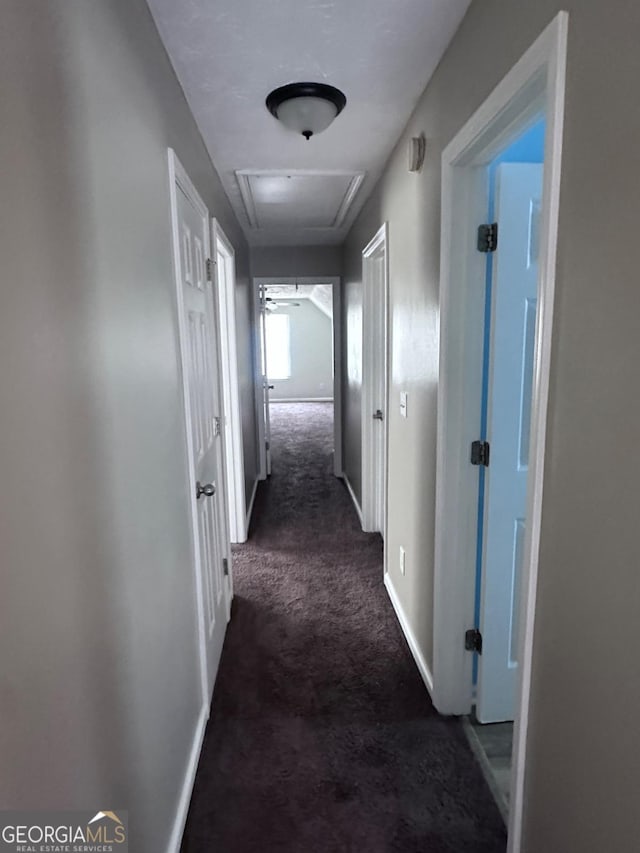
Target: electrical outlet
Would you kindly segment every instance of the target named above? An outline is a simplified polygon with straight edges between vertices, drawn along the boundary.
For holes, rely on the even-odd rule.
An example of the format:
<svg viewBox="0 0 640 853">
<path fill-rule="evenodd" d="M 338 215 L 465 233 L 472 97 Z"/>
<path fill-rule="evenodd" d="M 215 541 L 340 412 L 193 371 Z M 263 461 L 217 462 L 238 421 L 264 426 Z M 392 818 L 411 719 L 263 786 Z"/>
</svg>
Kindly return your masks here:
<svg viewBox="0 0 640 853">
<path fill-rule="evenodd" d="M 404 547 L 400 545 L 399 554 L 399 561 L 400 571 L 403 576 L 405 575 L 406 567 L 406 553 Z"/>
</svg>

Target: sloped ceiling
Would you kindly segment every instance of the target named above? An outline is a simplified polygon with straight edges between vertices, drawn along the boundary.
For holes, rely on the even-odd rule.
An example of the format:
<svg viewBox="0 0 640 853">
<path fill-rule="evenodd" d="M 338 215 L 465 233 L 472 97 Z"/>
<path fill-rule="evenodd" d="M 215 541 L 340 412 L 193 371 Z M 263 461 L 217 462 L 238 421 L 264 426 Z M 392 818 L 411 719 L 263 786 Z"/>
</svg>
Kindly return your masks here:
<svg viewBox="0 0 640 853">
<path fill-rule="evenodd" d="M 285 284 L 281 285 L 266 285 L 266 296 L 276 302 L 283 300 L 296 300 L 305 299 L 309 300 L 323 313 L 331 319 L 333 315 L 333 289 L 331 285 L 322 284 L 300 285 L 292 285 Z"/>
<path fill-rule="evenodd" d="M 469 5 L 470 0 L 267 0 L 148 0 L 154 19 L 226 191 L 252 245 L 338 244 L 344 239 L 350 225 L 376 181 L 400 133 Z M 309 141 L 286 130 L 266 109 L 264 99 L 273 88 L 298 80 L 330 83 L 344 91 L 348 104 L 329 129 Z M 269 173 L 281 179 L 281 187 L 275 186 L 269 214 L 251 222 L 238 173 Z M 364 173 L 344 213 L 336 173 L 356 175 Z M 301 180 L 291 183 L 291 199 L 282 185 L 293 172 Z"/>
</svg>

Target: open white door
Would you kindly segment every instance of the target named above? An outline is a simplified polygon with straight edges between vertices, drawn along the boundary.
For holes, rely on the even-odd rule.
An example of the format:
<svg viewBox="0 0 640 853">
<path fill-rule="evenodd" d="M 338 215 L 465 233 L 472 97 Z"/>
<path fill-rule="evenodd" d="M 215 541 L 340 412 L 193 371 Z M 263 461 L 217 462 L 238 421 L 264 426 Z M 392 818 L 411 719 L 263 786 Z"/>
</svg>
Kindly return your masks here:
<svg viewBox="0 0 640 853">
<path fill-rule="evenodd" d="M 177 160 L 171 156 L 172 180 L 171 188 L 174 250 L 184 387 L 189 479 L 198 592 L 203 690 L 208 705 L 211 698 L 230 611 L 231 589 L 230 580 L 230 554 L 226 505 L 221 395 L 220 391 L 216 311 L 207 261 L 209 250 L 209 219 L 207 210 Z"/>
<path fill-rule="evenodd" d="M 363 251 L 363 365 L 362 388 L 362 509 L 363 529 L 371 532 L 378 531 L 384 538 L 386 522 L 386 446 L 388 406 L 387 402 L 387 226 L 385 223 Z"/>
<path fill-rule="evenodd" d="M 487 436 L 490 446 L 490 462 L 485 479 L 485 544 L 483 557 L 480 629 L 483 643 L 479 664 L 476 714 L 481 723 L 514 720 L 518 672 L 520 594 L 523 550 L 526 527 L 526 503 L 538 282 L 538 251 L 543 172 L 542 164 L 502 164 L 497 168 L 496 189 L 496 216 L 498 224 L 498 245 L 493 262 L 490 373 L 488 396 Z"/>
<path fill-rule="evenodd" d="M 235 271 L 235 251 L 215 218 L 212 223 L 212 240 L 215 271 L 215 286 L 219 319 L 222 391 L 224 414 L 225 457 L 227 478 L 229 529 L 232 543 L 244 543 L 247 537 L 246 518 L 246 502 L 242 424 L 239 388 L 236 328 L 235 293 L 236 286 Z"/>
<path fill-rule="evenodd" d="M 266 302 L 266 289 L 262 284 L 259 289 L 260 323 L 261 356 L 264 421 L 265 455 L 266 475 L 270 477 L 271 471 L 271 440 L 270 417 L 270 388 L 268 376 L 267 345 L 267 326 L 266 319 L 267 315 Z"/>
</svg>

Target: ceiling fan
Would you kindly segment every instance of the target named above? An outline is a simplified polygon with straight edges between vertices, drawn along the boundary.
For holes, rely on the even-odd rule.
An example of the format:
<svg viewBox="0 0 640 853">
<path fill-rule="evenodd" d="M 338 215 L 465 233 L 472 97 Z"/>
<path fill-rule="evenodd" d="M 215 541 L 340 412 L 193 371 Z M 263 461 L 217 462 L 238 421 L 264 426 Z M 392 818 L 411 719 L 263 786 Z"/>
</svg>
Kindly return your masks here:
<svg viewBox="0 0 640 853">
<path fill-rule="evenodd" d="M 300 307 L 301 303 L 299 302 L 293 302 L 289 300 L 279 301 L 271 297 L 267 296 L 265 298 L 265 306 L 266 310 L 271 311 L 275 310 L 278 308 L 291 306 L 296 307 Z"/>
</svg>

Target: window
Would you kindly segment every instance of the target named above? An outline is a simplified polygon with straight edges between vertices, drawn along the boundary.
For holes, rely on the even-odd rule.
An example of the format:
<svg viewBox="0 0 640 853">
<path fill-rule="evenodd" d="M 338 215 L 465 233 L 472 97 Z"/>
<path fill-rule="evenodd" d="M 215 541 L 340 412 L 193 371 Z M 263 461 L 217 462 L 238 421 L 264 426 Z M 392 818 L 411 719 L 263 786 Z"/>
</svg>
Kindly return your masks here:
<svg viewBox="0 0 640 853">
<path fill-rule="evenodd" d="M 289 316 L 285 314 L 277 314 L 269 313 L 266 317 L 266 333 L 267 371 L 269 380 L 282 380 L 290 378 L 291 374 Z"/>
</svg>

